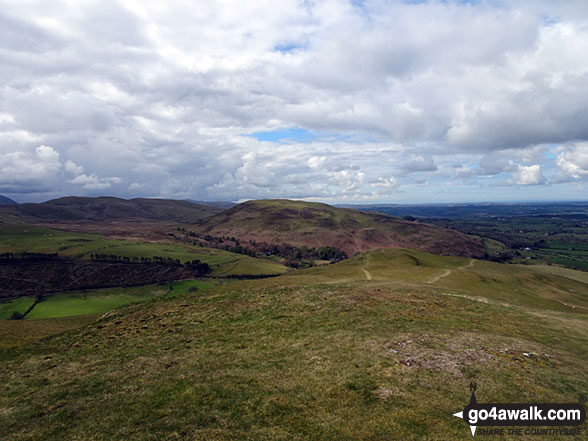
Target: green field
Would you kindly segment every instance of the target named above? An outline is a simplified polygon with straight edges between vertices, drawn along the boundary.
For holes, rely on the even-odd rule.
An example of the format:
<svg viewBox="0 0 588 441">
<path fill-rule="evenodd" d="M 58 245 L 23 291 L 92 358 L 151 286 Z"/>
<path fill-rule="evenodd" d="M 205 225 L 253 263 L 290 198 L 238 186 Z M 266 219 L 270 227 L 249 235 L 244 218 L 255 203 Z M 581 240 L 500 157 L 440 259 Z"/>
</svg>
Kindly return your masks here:
<svg viewBox="0 0 588 441">
<path fill-rule="evenodd" d="M 25 318 L 27 320 L 34 319 L 103 314 L 120 306 L 156 298 L 172 297 L 189 293 L 189 288 L 195 288 L 199 291 L 214 285 L 214 281 L 189 280 L 157 285 L 123 288 L 115 288 L 62 293 L 58 293 L 46 296 L 41 302 L 37 303 L 33 309 Z M 35 302 L 33 297 L 24 297 L 3 302 L 0 302 L 0 319 L 8 319 L 14 311 L 23 313 Z"/>
<path fill-rule="evenodd" d="M 133 242 L 108 239 L 99 235 L 53 230 L 35 226 L 21 226 L 0 227 L 0 253 L 13 252 L 57 253 L 62 256 L 79 259 L 90 259 L 91 255 L 96 253 L 126 257 L 150 257 L 157 256 L 175 259 L 179 259 L 182 263 L 196 259 L 209 264 L 212 269 L 212 275 L 241 275 L 280 274 L 286 272 L 288 268 L 272 260 L 259 259 L 244 255 L 232 253 L 223 250 L 178 244 Z"/>
<path fill-rule="evenodd" d="M 573 402 L 588 390 L 588 284 L 566 276 L 540 273 L 534 269 L 461 258 L 446 258 L 409 250 L 374 251 L 333 265 L 294 272 L 276 278 L 235 282 L 202 290 L 197 295 L 150 301 L 121 307 L 94 323 L 83 325 L 80 329 L 17 348 L 0 351 L 0 381 L 6 385 L 0 397 L 0 440 L 92 440 L 115 439 L 140 440 L 462 440 L 472 436 L 464 422 L 452 416 L 469 402 L 469 382 L 477 381 L 479 402 Z M 555 439 L 534 435 L 533 440 Z"/>
<path fill-rule="evenodd" d="M 13 312 L 18 312 L 23 314 L 27 311 L 29 307 L 33 305 L 35 301 L 33 297 L 24 297 L 22 298 L 14 299 L 0 302 L 0 320 L 5 320 L 11 317 Z"/>
<path fill-rule="evenodd" d="M 539 261 L 551 263 L 581 270 L 588 271 L 588 245 L 573 243 L 558 243 L 547 243 L 527 251 L 527 250 L 520 251 L 523 257 L 528 257 L 535 261 Z"/>
<path fill-rule="evenodd" d="M 373 211 L 378 211 L 398 216 L 407 216 L 438 225 L 455 229 L 469 234 L 493 239 L 513 248 L 509 255 L 511 261 L 519 264 L 523 260 L 538 264 L 556 264 L 579 270 L 588 271 L 588 204 L 579 202 L 577 203 L 500 204 L 464 204 L 413 206 L 367 206 L 362 208 Z M 491 246 L 487 253 L 493 255 Z"/>
</svg>

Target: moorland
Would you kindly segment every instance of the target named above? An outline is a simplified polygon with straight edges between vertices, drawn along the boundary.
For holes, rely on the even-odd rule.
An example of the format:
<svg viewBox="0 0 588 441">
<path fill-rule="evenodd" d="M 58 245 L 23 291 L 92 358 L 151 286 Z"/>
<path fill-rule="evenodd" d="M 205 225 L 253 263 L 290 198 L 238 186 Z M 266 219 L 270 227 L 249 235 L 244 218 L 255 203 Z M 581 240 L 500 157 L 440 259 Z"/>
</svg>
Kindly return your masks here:
<svg viewBox="0 0 588 441">
<path fill-rule="evenodd" d="M 0 438 L 14 440 L 89 439 L 176 440 L 458 440 L 470 435 L 465 423 L 451 415 L 467 405 L 470 382 L 477 382 L 480 402 L 573 402 L 588 391 L 588 277 L 584 271 L 532 259 L 499 235 L 483 236 L 484 230 L 458 231 L 455 224 L 438 224 L 415 213 L 398 216 L 285 200 L 254 201 L 225 208 L 180 201 L 123 200 L 114 198 L 68 198 L 29 207 L 11 205 L 0 208 L 0 269 L 0 287 L 9 293 L 0 305 Z M 155 265 L 168 277 L 158 279 L 136 276 L 142 272 L 158 275 Z M 99 271 L 95 265 L 117 265 L 122 271 Z M 58 286 L 60 273 L 79 284 Z M 201 271 L 189 274 L 190 262 L 198 261 Z M 508 259 L 525 265 L 494 262 Z"/>
</svg>

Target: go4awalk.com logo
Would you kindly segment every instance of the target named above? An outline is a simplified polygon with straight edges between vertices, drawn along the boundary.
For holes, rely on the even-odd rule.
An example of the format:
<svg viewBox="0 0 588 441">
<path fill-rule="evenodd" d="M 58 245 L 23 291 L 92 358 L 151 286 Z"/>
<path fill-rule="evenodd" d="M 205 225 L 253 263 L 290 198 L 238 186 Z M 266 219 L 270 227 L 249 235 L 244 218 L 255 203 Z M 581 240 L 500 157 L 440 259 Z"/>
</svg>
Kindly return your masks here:
<svg viewBox="0 0 588 441">
<path fill-rule="evenodd" d="M 475 392 L 477 387 L 475 383 L 470 383 L 471 396 L 469 404 L 461 411 L 452 415 L 464 420 L 470 427 L 471 432 L 473 437 L 478 427 L 482 427 L 481 434 L 494 435 L 524 435 L 559 436 L 582 435 L 582 429 L 578 427 L 586 420 L 586 411 L 582 403 L 540 403 L 536 404 L 528 403 L 507 404 L 501 403 L 477 403 Z M 584 402 L 585 398 L 581 397 L 580 401 Z M 507 430 L 504 426 L 509 426 Z"/>
</svg>

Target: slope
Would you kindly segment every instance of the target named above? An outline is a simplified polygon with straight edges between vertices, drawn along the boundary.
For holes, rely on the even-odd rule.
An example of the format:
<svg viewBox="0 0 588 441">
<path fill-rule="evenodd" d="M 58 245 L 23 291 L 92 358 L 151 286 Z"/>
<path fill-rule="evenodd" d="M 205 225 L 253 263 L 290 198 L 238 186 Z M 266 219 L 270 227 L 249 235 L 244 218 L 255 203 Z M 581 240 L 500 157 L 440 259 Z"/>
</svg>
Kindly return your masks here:
<svg viewBox="0 0 588 441">
<path fill-rule="evenodd" d="M 9 198 L 2 195 L 0 195 L 0 206 L 5 205 L 17 205 L 17 202 Z"/>
<path fill-rule="evenodd" d="M 222 209 L 186 201 L 159 199 L 132 199 L 128 200 L 112 197 L 65 197 L 37 204 L 31 203 L 0 207 L 0 220 L 5 219 L 5 222 L 16 219 L 26 223 L 51 222 L 74 222 L 95 221 L 99 222 L 140 220 L 151 221 L 194 222 L 222 211 Z"/>
<path fill-rule="evenodd" d="M 160 243 L 112 240 L 100 235 L 61 231 L 45 228 L 40 226 L 22 225 L 15 226 L 0 226 L 0 264 L 3 253 L 40 253 L 49 254 L 56 253 L 60 258 L 71 259 L 83 263 L 91 260 L 92 256 L 100 254 L 125 258 L 135 261 L 156 256 L 167 259 L 172 259 L 184 263 L 197 259 L 210 265 L 213 276 L 225 276 L 248 275 L 252 276 L 281 274 L 287 270 L 285 266 L 273 261 L 251 257 L 222 250 L 177 243 Z M 0 284 L 10 283 L 0 277 Z"/>
<path fill-rule="evenodd" d="M 349 255 L 370 250 L 389 247 L 418 249 L 441 255 L 454 255 L 474 257 L 483 257 L 486 251 L 483 239 L 427 224 L 413 222 L 377 213 L 367 213 L 349 209 L 337 208 L 324 204 L 285 200 L 263 200 L 246 202 L 202 221 L 197 228 L 200 233 L 216 236 L 238 237 L 242 240 L 279 244 L 286 243 L 298 246 L 308 246 L 317 247 L 327 245 L 336 247 L 343 250 Z"/>
<path fill-rule="evenodd" d="M 0 397 L 0 438 L 11 440 L 93 439 L 288 440 L 459 440 L 470 436 L 467 425 L 451 415 L 467 405 L 470 381 L 477 381 L 479 402 L 573 402 L 588 389 L 587 316 L 588 285 L 568 278 L 540 275 L 528 269 L 457 258 L 445 258 L 407 249 L 370 252 L 331 266 L 301 271 L 274 279 L 241 282 L 185 297 L 125 307 L 80 330 L 20 348 L 0 352 L 0 378 L 6 386 Z M 449 269 L 450 274 L 433 283 L 426 282 Z M 459 278 L 467 282 L 452 288 Z M 547 287 L 537 293 L 538 283 Z M 535 436 L 536 441 L 554 438 Z M 364 269 L 373 277 L 366 281 Z M 566 309 L 563 302 L 577 307 Z"/>
</svg>

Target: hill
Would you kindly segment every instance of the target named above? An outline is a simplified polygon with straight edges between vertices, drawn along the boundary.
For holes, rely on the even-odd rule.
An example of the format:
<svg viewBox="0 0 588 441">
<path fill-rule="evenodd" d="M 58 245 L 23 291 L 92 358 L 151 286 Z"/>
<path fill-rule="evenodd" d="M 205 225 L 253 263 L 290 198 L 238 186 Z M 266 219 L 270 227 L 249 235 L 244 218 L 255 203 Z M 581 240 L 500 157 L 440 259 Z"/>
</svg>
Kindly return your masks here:
<svg viewBox="0 0 588 441">
<path fill-rule="evenodd" d="M 80 329 L 17 348 L 0 351 L 0 378 L 6 387 L 0 397 L 0 438 L 10 440 L 129 439 L 146 439 L 235 440 L 460 440 L 471 436 L 467 424 L 451 415 L 468 404 L 470 381 L 477 381 L 479 402 L 573 402 L 588 389 L 587 361 L 588 285 L 568 277 L 540 273 L 521 267 L 400 249 L 371 252 L 332 265 L 294 272 L 274 279 L 235 282 L 191 295 L 123 307 Z M 28 325 L 41 335 L 43 326 L 68 329 L 61 318 L 59 323 L 26 320 L 15 323 L 14 332 L 22 332 Z M 538 440 L 554 439 L 551 435 L 531 437 Z M 8 332 L 5 321 L 0 332 Z"/>
<path fill-rule="evenodd" d="M 237 203 L 228 201 L 200 201 L 189 199 L 186 200 L 189 202 L 214 207 L 222 209 L 228 209 L 233 207 L 238 204 Z"/>
<path fill-rule="evenodd" d="M 441 255 L 455 255 L 471 257 L 483 257 L 488 250 L 487 242 L 480 238 L 428 224 L 409 221 L 378 213 L 370 213 L 349 209 L 333 207 L 325 204 L 285 200 L 263 200 L 245 202 L 200 222 L 197 229 L 199 233 L 215 236 L 237 237 L 242 241 L 249 241 L 317 247 L 328 245 L 344 250 L 348 255 L 380 248 L 410 248 L 422 250 Z"/>
<path fill-rule="evenodd" d="M 0 206 L 5 205 L 17 205 L 17 202 L 7 197 L 0 195 Z"/>
<path fill-rule="evenodd" d="M 556 203 L 494 204 L 466 204 L 407 206 L 363 206 L 362 210 L 379 212 L 396 216 L 404 216 L 472 235 L 476 235 L 499 241 L 516 252 L 510 254 L 511 263 L 555 264 L 586 271 L 588 270 L 588 202 L 561 202 Z"/>
<path fill-rule="evenodd" d="M 194 222 L 222 211 L 222 209 L 205 205 L 197 204 L 187 201 L 160 199 L 144 199 L 140 198 L 127 200 L 113 197 L 75 197 L 71 196 L 36 204 L 30 203 L 0 207 L 0 220 L 4 219 L 5 223 L 18 221 L 31 223 L 48 222 L 80 222 L 89 221 L 96 222 L 130 220 L 188 222 Z"/>
</svg>

